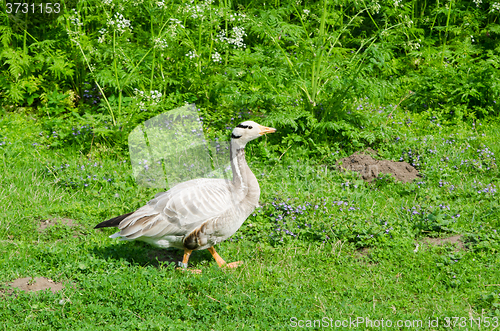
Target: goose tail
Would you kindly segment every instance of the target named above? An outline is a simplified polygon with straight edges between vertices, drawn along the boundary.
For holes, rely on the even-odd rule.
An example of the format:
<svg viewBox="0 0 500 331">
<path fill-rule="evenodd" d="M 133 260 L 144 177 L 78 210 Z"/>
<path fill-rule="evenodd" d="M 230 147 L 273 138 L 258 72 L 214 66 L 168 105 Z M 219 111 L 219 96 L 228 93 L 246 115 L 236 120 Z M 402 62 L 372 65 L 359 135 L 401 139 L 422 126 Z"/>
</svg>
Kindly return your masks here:
<svg viewBox="0 0 500 331">
<path fill-rule="evenodd" d="M 110 219 L 102 222 L 96 225 L 94 228 L 95 229 L 107 227 L 118 227 L 122 220 L 123 220 L 132 214 L 134 213 L 132 212 L 130 213 L 124 214 Z"/>
</svg>

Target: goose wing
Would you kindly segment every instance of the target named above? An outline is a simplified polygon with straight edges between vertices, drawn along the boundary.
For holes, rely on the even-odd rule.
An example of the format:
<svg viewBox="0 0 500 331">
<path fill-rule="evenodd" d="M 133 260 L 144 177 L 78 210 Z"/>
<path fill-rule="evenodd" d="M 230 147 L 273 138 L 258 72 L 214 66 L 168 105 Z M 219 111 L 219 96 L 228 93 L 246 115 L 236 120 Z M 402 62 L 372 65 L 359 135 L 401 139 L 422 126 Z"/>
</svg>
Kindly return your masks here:
<svg viewBox="0 0 500 331">
<path fill-rule="evenodd" d="M 159 194 L 152 200 L 122 221 L 118 227 L 121 231 L 116 235 L 130 239 L 135 239 L 142 236 L 159 238 L 168 235 L 178 236 L 187 234 L 209 219 L 221 215 L 229 209 L 234 207 L 236 202 L 232 193 L 232 182 L 222 179 L 195 179 L 177 185 L 168 191 Z"/>
</svg>

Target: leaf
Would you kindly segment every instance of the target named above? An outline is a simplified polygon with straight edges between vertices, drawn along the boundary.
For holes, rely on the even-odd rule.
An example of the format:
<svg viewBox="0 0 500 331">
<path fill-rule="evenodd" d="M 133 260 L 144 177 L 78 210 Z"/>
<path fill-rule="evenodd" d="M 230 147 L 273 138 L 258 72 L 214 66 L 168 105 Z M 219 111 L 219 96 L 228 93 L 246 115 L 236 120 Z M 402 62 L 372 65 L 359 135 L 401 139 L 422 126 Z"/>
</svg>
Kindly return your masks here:
<svg viewBox="0 0 500 331">
<path fill-rule="evenodd" d="M 9 48 L 8 47 L 12 40 L 12 30 L 10 26 L 6 26 L 2 25 L 1 27 L 0 25 L 0 40 L 5 48 Z"/>
</svg>

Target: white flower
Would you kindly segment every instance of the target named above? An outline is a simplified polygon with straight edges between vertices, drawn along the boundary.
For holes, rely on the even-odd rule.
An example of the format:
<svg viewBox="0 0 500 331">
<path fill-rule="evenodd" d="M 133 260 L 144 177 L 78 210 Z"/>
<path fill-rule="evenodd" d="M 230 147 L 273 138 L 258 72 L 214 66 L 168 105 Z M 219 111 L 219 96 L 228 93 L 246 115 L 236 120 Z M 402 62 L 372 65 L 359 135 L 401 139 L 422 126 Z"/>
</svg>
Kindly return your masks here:
<svg viewBox="0 0 500 331">
<path fill-rule="evenodd" d="M 154 105 L 158 104 L 161 101 L 162 93 L 157 90 L 152 91 L 151 90 L 149 95 L 143 91 L 139 90 L 136 87 L 134 90 L 135 98 L 138 102 L 135 104 L 141 109 L 145 109 L 147 108 L 147 104 Z"/>
<path fill-rule="evenodd" d="M 136 88 L 134 88 L 134 93 L 136 96 L 139 95 L 142 97 L 144 96 L 144 92 Z"/>
<path fill-rule="evenodd" d="M 110 26 L 116 26 L 117 31 L 121 33 L 124 33 L 127 29 L 130 31 L 133 29 L 130 23 L 130 20 L 125 19 L 123 15 L 120 13 L 115 13 L 114 18 L 114 20 L 110 19 L 108 20 L 107 24 Z"/>
<path fill-rule="evenodd" d="M 205 2 L 199 1 L 196 5 L 192 3 L 195 1 L 190 1 L 190 4 L 189 4 L 185 7 L 184 12 L 188 14 L 193 18 L 195 19 L 200 18 L 204 18 L 205 16 L 205 12 L 208 11 L 212 11 L 212 7 L 211 5 L 213 1 L 214 0 L 206 0 Z M 215 8 L 214 12 L 218 12 Z"/>
<path fill-rule="evenodd" d="M 177 31 L 179 27 L 184 29 L 185 28 L 180 20 L 174 18 L 170 18 L 170 24 L 168 28 L 168 34 L 173 38 L 175 38 L 177 34 Z"/>
<path fill-rule="evenodd" d="M 221 62 L 221 56 L 216 50 L 213 55 L 212 53 L 212 58 L 214 62 Z"/>
<path fill-rule="evenodd" d="M 159 38 L 155 38 L 153 41 L 154 43 L 154 47 L 162 50 L 168 47 L 167 41 L 164 39 Z"/>
<path fill-rule="evenodd" d="M 98 42 L 101 43 L 105 42 L 105 36 L 107 32 L 107 29 L 106 28 L 102 28 L 102 29 L 98 31 L 98 32 L 102 35 L 98 37 Z"/>
<path fill-rule="evenodd" d="M 112 4 L 112 0 L 104 0 L 103 3 L 107 5 L 108 5 Z"/>
<path fill-rule="evenodd" d="M 243 41 L 243 37 L 247 35 L 246 34 L 245 31 L 243 27 L 233 27 L 232 31 L 231 32 L 231 37 L 226 37 L 225 34 L 226 36 L 225 29 L 221 31 L 216 38 L 221 42 L 226 42 L 230 45 L 233 45 L 234 48 L 246 48 L 246 44 Z"/>
<path fill-rule="evenodd" d="M 490 12 L 492 12 L 496 11 L 500 12 L 500 3 L 498 2 L 496 2 L 491 5 L 491 9 Z"/>
<path fill-rule="evenodd" d="M 70 22 L 74 25 L 77 26 L 83 26 L 83 23 L 79 21 L 78 15 L 78 11 L 77 13 L 76 9 L 72 9 L 72 13 L 69 17 Z"/>
<path fill-rule="evenodd" d="M 196 51 L 190 51 L 185 55 L 188 57 L 191 59 L 192 59 L 198 56 L 196 53 Z"/>
<path fill-rule="evenodd" d="M 159 6 L 158 7 L 162 8 L 165 4 L 164 5 L 164 1 L 158 1 L 155 3 Z"/>
<path fill-rule="evenodd" d="M 155 101 L 159 101 L 161 99 L 162 95 L 162 93 L 157 90 L 153 90 L 155 91 L 150 91 L 151 95 L 151 99 Z"/>
<path fill-rule="evenodd" d="M 309 14 L 310 14 L 310 10 L 306 9 L 304 9 L 303 12 L 304 14 L 302 16 L 302 20 L 306 20 Z"/>
<path fill-rule="evenodd" d="M 482 0 L 473 0 L 473 1 L 476 5 L 478 8 L 482 2 Z"/>
<path fill-rule="evenodd" d="M 170 18 L 171 24 L 173 25 L 177 25 L 183 28 L 186 28 L 181 24 L 183 23 L 179 20 L 174 18 Z"/>
<path fill-rule="evenodd" d="M 160 102 L 161 101 L 162 93 L 156 90 L 152 91 L 150 91 L 151 93 L 151 102 L 152 104 L 156 104 Z"/>
<path fill-rule="evenodd" d="M 416 42 L 410 41 L 409 40 L 408 45 L 411 50 L 418 50 L 421 46 L 420 41 L 421 41 L 419 38 L 418 42 Z"/>
</svg>

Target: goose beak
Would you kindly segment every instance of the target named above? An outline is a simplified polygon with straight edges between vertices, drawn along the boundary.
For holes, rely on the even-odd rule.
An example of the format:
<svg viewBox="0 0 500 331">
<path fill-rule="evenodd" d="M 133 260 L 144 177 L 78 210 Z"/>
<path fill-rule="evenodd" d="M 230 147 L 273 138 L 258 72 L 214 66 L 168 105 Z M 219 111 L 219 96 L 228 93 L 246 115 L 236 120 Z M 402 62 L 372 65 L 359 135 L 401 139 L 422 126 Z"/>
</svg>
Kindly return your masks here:
<svg viewBox="0 0 500 331">
<path fill-rule="evenodd" d="M 272 133 L 276 132 L 276 129 L 274 128 L 261 126 L 259 125 L 260 132 L 258 133 L 261 135 L 263 135 L 267 133 Z"/>
</svg>

